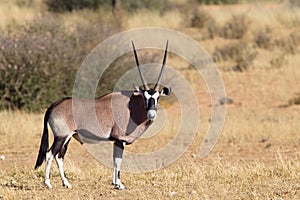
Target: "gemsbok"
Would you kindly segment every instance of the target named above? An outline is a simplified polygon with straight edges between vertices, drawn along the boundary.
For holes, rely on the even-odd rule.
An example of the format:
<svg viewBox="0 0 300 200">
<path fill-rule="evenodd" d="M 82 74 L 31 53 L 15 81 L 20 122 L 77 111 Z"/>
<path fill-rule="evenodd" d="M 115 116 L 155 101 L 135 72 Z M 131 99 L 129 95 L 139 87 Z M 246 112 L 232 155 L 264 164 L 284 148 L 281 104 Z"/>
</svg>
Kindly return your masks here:
<svg viewBox="0 0 300 200">
<path fill-rule="evenodd" d="M 141 71 L 136 50 L 133 41 L 132 45 L 137 68 L 141 79 L 143 88 L 136 86 L 134 91 L 130 92 L 113 92 L 95 99 L 77 99 L 67 98 L 61 99 L 53 103 L 47 110 L 44 116 L 44 127 L 40 146 L 35 168 L 36 170 L 46 160 L 45 177 L 45 184 L 49 189 L 53 188 L 50 182 L 50 171 L 53 159 L 56 160 L 62 181 L 63 187 L 72 188 L 64 173 L 63 162 L 66 151 L 71 138 L 73 137 L 82 144 L 88 142 L 82 139 L 82 135 L 88 135 L 96 140 L 106 139 L 114 142 L 113 149 L 113 178 L 112 182 L 115 188 L 123 190 L 125 188 L 120 179 L 120 170 L 124 148 L 124 146 L 132 143 L 143 134 L 146 130 L 153 122 L 157 114 L 159 96 L 168 96 L 171 92 L 170 87 L 163 87 L 160 91 L 159 89 L 166 62 L 168 45 L 168 40 L 166 43 L 162 65 L 157 81 L 153 89 L 149 87 Z M 90 123 L 88 114 L 91 109 L 95 110 L 97 122 L 101 128 L 100 131 L 93 132 L 92 130 L 99 130 L 92 127 L 94 123 Z M 79 118 L 74 119 L 72 105 L 75 101 L 78 105 L 80 103 L 81 113 L 79 109 Z M 48 122 L 53 133 L 54 137 L 53 143 L 49 150 L 48 127 Z M 81 127 L 77 126 L 81 123 Z"/>
</svg>

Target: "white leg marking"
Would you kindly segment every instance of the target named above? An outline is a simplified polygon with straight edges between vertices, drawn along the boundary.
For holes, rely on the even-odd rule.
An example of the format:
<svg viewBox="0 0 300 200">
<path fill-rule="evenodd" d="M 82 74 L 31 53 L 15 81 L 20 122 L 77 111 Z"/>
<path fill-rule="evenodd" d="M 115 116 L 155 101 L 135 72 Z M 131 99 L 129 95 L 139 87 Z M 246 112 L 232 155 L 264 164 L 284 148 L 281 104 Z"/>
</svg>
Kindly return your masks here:
<svg viewBox="0 0 300 200">
<path fill-rule="evenodd" d="M 120 176 L 120 169 L 122 161 L 122 159 L 124 148 L 124 144 L 122 144 L 122 147 L 120 147 L 115 144 L 114 143 L 113 156 L 114 165 L 113 178 L 113 184 L 114 184 L 116 189 L 124 190 L 126 189 L 124 185 L 121 183 Z"/>
<path fill-rule="evenodd" d="M 113 170 L 112 184 L 115 185 L 116 183 L 116 173 L 115 166 Z"/>
<path fill-rule="evenodd" d="M 63 185 L 64 186 L 68 187 L 66 188 L 70 188 L 72 187 L 71 184 L 70 184 L 65 176 L 63 165 L 63 158 L 59 158 L 58 155 L 59 155 L 58 153 L 55 157 L 58 167 L 61 177 Z"/>
<path fill-rule="evenodd" d="M 66 145 L 75 133 L 76 132 L 73 132 L 69 135 L 68 136 L 65 141 L 63 145 L 64 147 Z"/>
<path fill-rule="evenodd" d="M 50 171 L 52 163 L 54 157 L 51 151 L 51 150 L 47 152 L 46 155 L 46 162 L 45 177 L 45 182 L 46 186 L 50 189 L 52 189 L 52 185 L 50 183 Z"/>
</svg>

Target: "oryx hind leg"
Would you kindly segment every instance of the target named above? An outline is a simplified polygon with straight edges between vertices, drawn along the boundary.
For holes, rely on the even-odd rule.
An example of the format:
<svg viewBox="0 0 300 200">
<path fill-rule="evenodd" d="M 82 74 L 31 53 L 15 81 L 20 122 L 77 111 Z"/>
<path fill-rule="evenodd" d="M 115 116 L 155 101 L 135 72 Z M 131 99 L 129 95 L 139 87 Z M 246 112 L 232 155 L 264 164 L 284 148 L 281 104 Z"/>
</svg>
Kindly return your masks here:
<svg viewBox="0 0 300 200">
<path fill-rule="evenodd" d="M 62 181 L 63 186 L 68 187 L 66 188 L 70 188 L 72 187 L 70 183 L 68 181 L 65 175 L 64 168 L 64 162 L 63 164 L 64 157 L 68 147 L 69 142 L 72 136 L 73 135 L 69 135 L 65 140 L 61 148 L 60 147 L 60 151 L 56 154 L 55 158 L 58 166 L 59 171 Z"/>
<path fill-rule="evenodd" d="M 46 154 L 46 162 L 45 177 L 45 185 L 50 189 L 52 189 L 52 186 L 50 182 L 50 173 L 52 162 L 54 157 L 52 152 L 50 149 Z"/>
<path fill-rule="evenodd" d="M 50 172 L 52 164 L 52 162 L 54 158 L 55 157 L 58 167 L 62 180 L 64 186 L 68 187 L 66 188 L 71 188 L 71 186 L 66 177 L 64 171 L 63 165 L 63 161 L 65 154 L 67 150 L 68 144 L 72 136 L 72 134 L 70 134 L 70 135 L 62 137 L 60 137 L 56 136 L 50 149 L 47 153 L 46 156 L 46 163 L 45 178 L 45 182 L 46 186 L 50 189 L 52 188 L 52 186 L 50 182 Z"/>
<path fill-rule="evenodd" d="M 66 188 L 70 188 L 72 187 L 68 180 L 67 179 L 65 175 L 64 169 L 63 166 L 63 158 L 59 157 L 58 153 L 55 157 L 58 167 L 62 181 L 63 186 L 68 187 Z"/>
</svg>

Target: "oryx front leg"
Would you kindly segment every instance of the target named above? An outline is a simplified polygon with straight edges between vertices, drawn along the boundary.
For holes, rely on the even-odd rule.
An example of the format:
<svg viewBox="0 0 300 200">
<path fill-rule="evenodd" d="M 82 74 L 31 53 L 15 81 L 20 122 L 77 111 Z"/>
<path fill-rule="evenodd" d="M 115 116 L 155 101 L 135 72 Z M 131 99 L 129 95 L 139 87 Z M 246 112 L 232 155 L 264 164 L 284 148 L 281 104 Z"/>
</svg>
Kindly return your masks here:
<svg viewBox="0 0 300 200">
<path fill-rule="evenodd" d="M 72 187 L 70 183 L 68 181 L 65 175 L 63 164 L 63 158 L 58 156 L 60 155 L 58 153 L 55 157 L 58 167 L 59 171 L 62 181 L 63 186 L 68 187 L 66 188 L 70 188 Z"/>
<path fill-rule="evenodd" d="M 124 148 L 124 143 L 120 141 L 117 141 L 114 143 L 113 154 L 114 169 L 113 174 L 113 179 L 112 183 L 114 184 L 116 190 L 117 189 L 124 190 L 126 189 L 124 185 L 121 183 L 120 176 L 120 169 L 122 161 L 122 159 Z"/>
<path fill-rule="evenodd" d="M 52 152 L 51 150 L 47 152 L 46 155 L 46 162 L 45 177 L 45 185 L 50 189 L 52 189 L 52 186 L 50 182 L 50 173 L 52 162 L 54 157 Z"/>
</svg>

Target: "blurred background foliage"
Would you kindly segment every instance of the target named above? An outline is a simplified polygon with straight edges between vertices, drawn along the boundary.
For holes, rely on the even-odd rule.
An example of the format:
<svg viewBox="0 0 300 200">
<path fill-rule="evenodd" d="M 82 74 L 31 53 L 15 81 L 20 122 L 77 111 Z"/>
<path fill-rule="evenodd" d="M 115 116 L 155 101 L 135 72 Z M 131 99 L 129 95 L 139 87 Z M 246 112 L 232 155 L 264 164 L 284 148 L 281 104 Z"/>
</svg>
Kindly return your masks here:
<svg viewBox="0 0 300 200">
<path fill-rule="evenodd" d="M 212 41 L 214 45 L 210 45 L 208 51 L 219 65 L 221 70 L 243 72 L 251 69 L 260 51 L 271 51 L 271 58 L 268 65 L 279 68 L 283 65 L 286 56 L 299 53 L 300 37 L 300 17 L 298 13 L 300 5 L 298 0 L 275 1 L 263 1 L 273 3 L 284 4 L 285 12 L 290 13 L 288 19 L 282 19 L 279 14 L 275 17 L 280 26 L 274 28 L 268 22 L 262 25 L 254 25 L 256 21 L 243 12 L 225 17 L 217 17 L 210 12 L 210 6 L 219 5 L 231 5 L 246 4 L 254 1 L 240 0 L 142 0 L 137 1 L 131 0 L 9 0 L 0 2 L 0 7 L 2 20 L 0 26 L 0 109 L 21 110 L 36 112 L 42 111 L 54 101 L 66 96 L 71 96 L 75 77 L 81 63 L 91 50 L 108 37 L 123 30 L 150 25 L 169 28 L 181 31 L 188 34 L 192 34 L 195 39 L 202 42 Z M 131 55 L 114 62 L 112 67 L 105 72 L 105 78 L 97 90 L 99 95 L 112 91 L 115 82 L 130 66 L 134 65 Z M 288 29 L 285 35 L 279 35 L 273 32 L 283 26 Z M 151 62 L 159 53 L 152 55 L 147 62 Z M 294 103 L 300 102 L 290 100 Z"/>
</svg>

